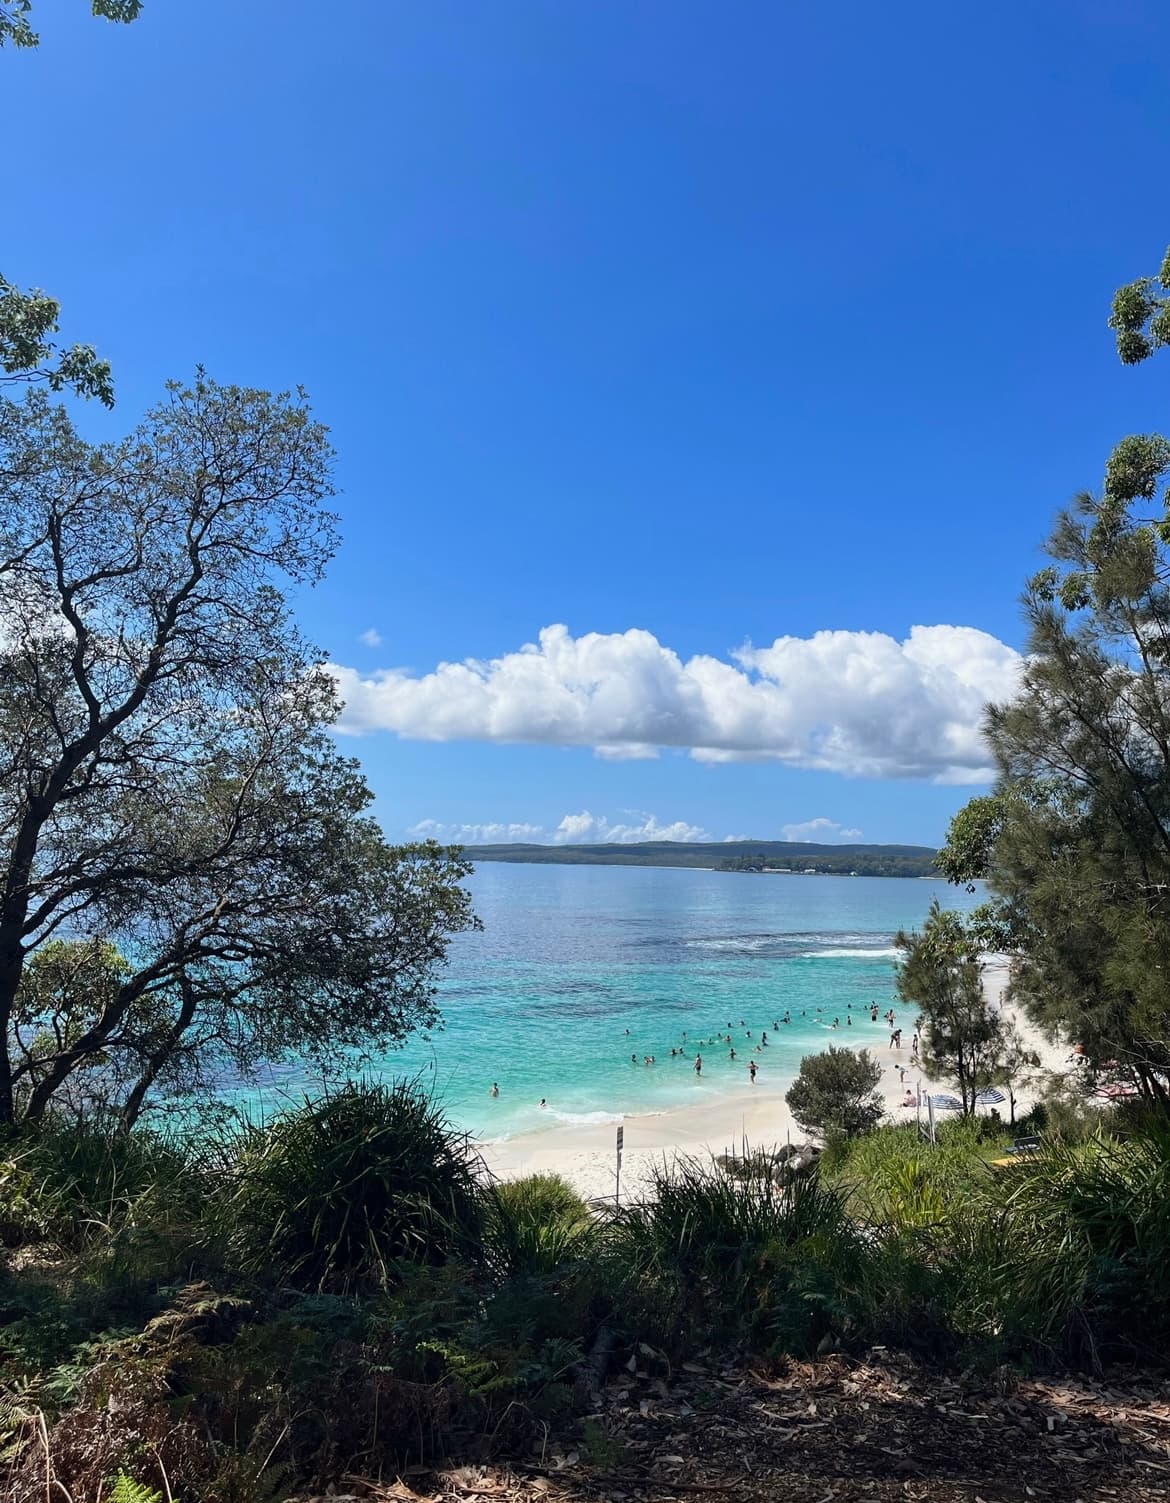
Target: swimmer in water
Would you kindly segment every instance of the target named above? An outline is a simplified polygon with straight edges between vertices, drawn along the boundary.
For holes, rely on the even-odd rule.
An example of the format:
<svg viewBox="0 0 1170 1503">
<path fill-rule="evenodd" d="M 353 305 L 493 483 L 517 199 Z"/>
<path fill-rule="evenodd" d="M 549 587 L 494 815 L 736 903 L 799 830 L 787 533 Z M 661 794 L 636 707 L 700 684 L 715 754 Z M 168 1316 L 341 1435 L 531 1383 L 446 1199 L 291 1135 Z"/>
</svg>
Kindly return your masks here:
<svg viewBox="0 0 1170 1503">
<path fill-rule="evenodd" d="M 763 1046 L 767 1046 L 768 1040 L 767 1031 L 765 1030 L 762 1034 L 761 1039 L 761 1043 Z"/>
<path fill-rule="evenodd" d="M 757 1067 L 756 1062 L 753 1060 L 749 1062 L 749 1074 L 751 1082 L 754 1085 L 757 1073 Z"/>
<path fill-rule="evenodd" d="M 694 1070 L 697 1077 L 701 1077 L 702 1069 L 702 1059 L 701 1054 L 697 1054 L 694 1063 Z"/>
<path fill-rule="evenodd" d="M 631 1053 L 631 1063 L 637 1065 L 637 1060 L 636 1053 Z"/>
<path fill-rule="evenodd" d="M 539 1105 L 539 1109 L 547 1109 L 547 1102 L 545 1098 L 541 1098 Z"/>
<path fill-rule="evenodd" d="M 499 1087 L 497 1082 L 493 1082 L 490 1093 L 493 1098 L 500 1096 Z"/>
</svg>

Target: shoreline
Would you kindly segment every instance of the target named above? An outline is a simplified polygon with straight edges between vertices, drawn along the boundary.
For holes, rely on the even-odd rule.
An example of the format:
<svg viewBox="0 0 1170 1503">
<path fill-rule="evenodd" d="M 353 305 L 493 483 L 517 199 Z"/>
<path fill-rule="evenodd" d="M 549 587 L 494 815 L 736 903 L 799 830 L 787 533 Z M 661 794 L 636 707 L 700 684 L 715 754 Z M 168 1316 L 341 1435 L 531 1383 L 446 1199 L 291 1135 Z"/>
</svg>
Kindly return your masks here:
<svg viewBox="0 0 1170 1503">
<path fill-rule="evenodd" d="M 621 1200 L 635 1199 L 645 1191 L 657 1166 L 678 1156 L 704 1158 L 743 1147 L 779 1147 L 786 1142 L 803 1143 L 810 1136 L 797 1126 L 783 1096 L 795 1078 L 791 1074 L 771 1085 L 737 1085 L 718 1101 L 672 1107 L 589 1125 L 557 1124 L 494 1141 L 479 1140 L 477 1147 L 491 1173 L 504 1180 L 534 1173 L 559 1173 L 587 1200 L 609 1199 L 615 1195 L 616 1129 L 624 1127 Z M 921 1086 L 924 1093 L 947 1089 L 946 1084 L 930 1080 L 912 1059 L 908 1044 L 897 1051 L 861 1043 L 842 1043 L 839 1047 L 867 1048 L 884 1073 L 877 1088 L 891 1121 L 910 1120 L 916 1113 L 902 1105 L 905 1090 Z M 1002 1000 L 1010 966 L 1005 956 L 988 956 L 983 964 L 983 991 L 988 1006 L 1000 1007 L 1040 1056 L 1044 1070 L 1060 1069 L 1066 1048 L 1047 1039 Z M 1035 1089 L 1017 1093 L 1017 1114 L 1027 1111 L 1035 1100 Z M 905 1086 L 900 1081 L 899 1069 L 905 1069 Z"/>
</svg>

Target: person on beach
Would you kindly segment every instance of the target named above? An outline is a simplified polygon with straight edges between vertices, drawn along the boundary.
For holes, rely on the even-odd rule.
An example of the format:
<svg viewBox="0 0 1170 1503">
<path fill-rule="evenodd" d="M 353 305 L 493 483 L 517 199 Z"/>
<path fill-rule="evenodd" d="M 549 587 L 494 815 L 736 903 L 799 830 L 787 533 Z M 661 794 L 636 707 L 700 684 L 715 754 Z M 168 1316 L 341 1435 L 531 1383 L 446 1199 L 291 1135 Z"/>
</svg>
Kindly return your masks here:
<svg viewBox="0 0 1170 1503">
<path fill-rule="evenodd" d="M 919 1036 L 917 1032 L 915 1032 L 912 1038 L 911 1050 L 912 1058 L 917 1059 L 919 1048 Z"/>
<path fill-rule="evenodd" d="M 757 1073 L 757 1067 L 756 1062 L 753 1060 L 749 1062 L 749 1074 L 751 1082 L 754 1085 Z"/>
<path fill-rule="evenodd" d="M 916 1104 L 916 1100 L 913 1090 L 906 1089 L 902 1103 L 902 1107 L 912 1107 Z"/>
<path fill-rule="evenodd" d="M 702 1055 L 697 1053 L 694 1064 L 694 1068 L 697 1078 L 701 1077 L 702 1069 Z"/>
<path fill-rule="evenodd" d="M 490 1093 L 490 1095 L 494 1098 L 498 1097 L 500 1093 L 499 1089 L 498 1082 L 493 1082 Z"/>
<path fill-rule="evenodd" d="M 901 1066 L 898 1067 L 899 1073 L 899 1083 L 904 1085 L 905 1081 L 905 1068 Z"/>
</svg>

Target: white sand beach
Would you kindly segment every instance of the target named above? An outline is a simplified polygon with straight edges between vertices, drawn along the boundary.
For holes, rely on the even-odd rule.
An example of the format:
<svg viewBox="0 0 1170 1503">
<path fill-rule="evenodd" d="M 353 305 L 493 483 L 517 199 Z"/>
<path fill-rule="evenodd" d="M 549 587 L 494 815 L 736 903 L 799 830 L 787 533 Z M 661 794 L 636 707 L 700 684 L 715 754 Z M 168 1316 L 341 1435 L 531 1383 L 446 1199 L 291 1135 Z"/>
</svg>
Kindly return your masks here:
<svg viewBox="0 0 1170 1503">
<path fill-rule="evenodd" d="M 654 1166 L 677 1155 L 705 1156 L 741 1149 L 745 1140 L 753 1149 L 803 1142 L 807 1136 L 796 1124 L 784 1098 L 793 1076 L 771 1079 L 762 1067 L 756 1084 L 737 1087 L 719 1101 L 647 1115 L 630 1115 L 625 1119 L 621 1187 L 622 1201 L 640 1196 Z M 558 1126 L 482 1147 L 483 1156 L 492 1172 L 504 1179 L 537 1172 L 562 1174 L 587 1199 L 611 1198 L 615 1192 L 615 1125 L 610 1123 L 590 1127 Z M 904 1007 L 898 1017 L 904 1040 L 901 1050 L 870 1049 L 884 1070 L 880 1089 L 890 1121 L 900 1121 L 915 1114 L 902 1105 L 906 1090 L 941 1091 L 950 1088 L 925 1076 L 912 1058 L 910 1044 L 912 1013 Z M 1003 1000 L 1008 980 L 1008 959 L 990 955 L 984 959 L 983 984 L 988 1006 L 1003 1009 L 1040 1057 L 1044 1070 L 1060 1072 L 1067 1068 L 1068 1047 L 1050 1042 Z M 1027 1110 L 1035 1095 L 1024 1089 L 1017 1094 L 1017 1113 Z M 900 1069 L 905 1069 L 905 1084 L 901 1084 Z"/>
</svg>

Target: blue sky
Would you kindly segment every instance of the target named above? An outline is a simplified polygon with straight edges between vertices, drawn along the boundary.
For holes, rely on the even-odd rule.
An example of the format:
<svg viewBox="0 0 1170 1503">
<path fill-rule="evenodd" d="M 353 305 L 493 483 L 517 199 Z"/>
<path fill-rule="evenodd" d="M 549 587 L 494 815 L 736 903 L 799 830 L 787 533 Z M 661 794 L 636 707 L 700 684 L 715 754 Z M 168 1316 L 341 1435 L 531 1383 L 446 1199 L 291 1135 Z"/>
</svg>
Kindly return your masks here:
<svg viewBox="0 0 1170 1503">
<path fill-rule="evenodd" d="M 41 51 L 2 59 L 8 119 L 21 121 L 18 197 L 7 195 L 4 274 L 62 298 L 68 337 L 90 340 L 115 362 L 120 404 L 112 419 L 86 412 L 95 433 L 127 427 L 168 378 L 201 363 L 222 380 L 307 388 L 338 445 L 344 544 L 326 583 L 299 604 L 306 627 L 343 671 L 351 726 L 387 831 L 527 825 L 536 837 L 668 829 L 774 836 L 818 818 L 873 840 L 935 841 L 978 779 L 977 701 L 1009 681 L 1020 634 L 1017 596 L 1055 509 L 1098 477 L 1115 440 L 1165 423 L 1165 374 L 1117 365 L 1105 321 L 1113 287 L 1156 267 L 1170 235 L 1163 189 L 1170 132 L 1170 19 L 1156 3 L 808 4 L 600 0 L 346 0 L 151 0 L 133 28 L 91 21 L 85 4 L 40 2 Z"/>
</svg>

